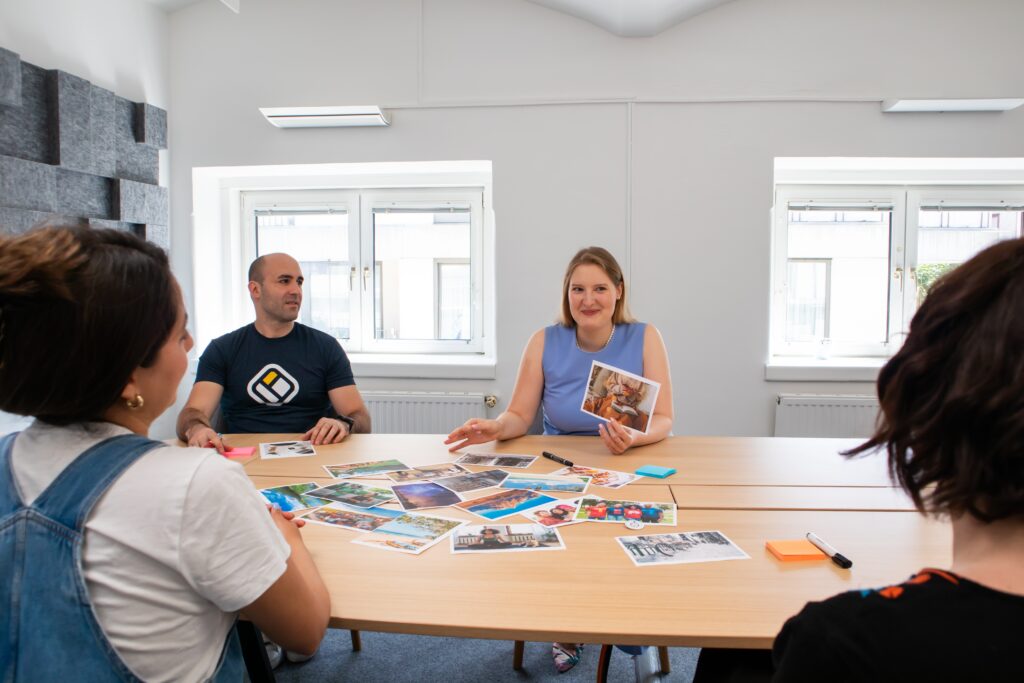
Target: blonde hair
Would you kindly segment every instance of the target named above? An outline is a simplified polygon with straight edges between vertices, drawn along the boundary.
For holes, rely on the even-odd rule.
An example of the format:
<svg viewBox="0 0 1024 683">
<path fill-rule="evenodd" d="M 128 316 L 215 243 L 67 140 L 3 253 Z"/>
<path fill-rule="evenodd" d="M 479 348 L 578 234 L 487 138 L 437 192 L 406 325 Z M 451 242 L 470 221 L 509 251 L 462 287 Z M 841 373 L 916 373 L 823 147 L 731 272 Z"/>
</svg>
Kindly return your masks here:
<svg viewBox="0 0 1024 683">
<path fill-rule="evenodd" d="M 575 327 L 576 323 L 572 316 L 568 300 L 568 292 L 571 278 L 573 273 L 578 266 L 587 264 L 599 266 L 610 279 L 615 287 L 620 288 L 622 293 L 616 302 L 612 317 L 613 324 L 631 323 L 635 321 L 629 310 L 627 299 L 627 289 L 622 270 L 614 256 L 607 250 L 601 247 L 591 246 L 579 250 L 568 264 L 564 278 L 562 292 L 560 324 L 566 327 Z"/>
</svg>

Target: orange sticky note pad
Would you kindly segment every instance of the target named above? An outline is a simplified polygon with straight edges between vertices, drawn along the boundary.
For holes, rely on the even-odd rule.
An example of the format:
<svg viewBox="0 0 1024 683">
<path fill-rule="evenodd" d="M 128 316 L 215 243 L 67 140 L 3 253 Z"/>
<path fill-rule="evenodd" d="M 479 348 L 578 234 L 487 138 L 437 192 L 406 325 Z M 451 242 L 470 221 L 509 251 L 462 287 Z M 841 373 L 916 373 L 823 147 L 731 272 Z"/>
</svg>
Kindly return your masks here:
<svg viewBox="0 0 1024 683">
<path fill-rule="evenodd" d="M 827 555 L 807 540 L 805 539 L 798 539 L 796 540 L 772 540 L 766 542 L 766 548 L 778 559 L 782 561 L 819 560 L 827 559 Z"/>
</svg>

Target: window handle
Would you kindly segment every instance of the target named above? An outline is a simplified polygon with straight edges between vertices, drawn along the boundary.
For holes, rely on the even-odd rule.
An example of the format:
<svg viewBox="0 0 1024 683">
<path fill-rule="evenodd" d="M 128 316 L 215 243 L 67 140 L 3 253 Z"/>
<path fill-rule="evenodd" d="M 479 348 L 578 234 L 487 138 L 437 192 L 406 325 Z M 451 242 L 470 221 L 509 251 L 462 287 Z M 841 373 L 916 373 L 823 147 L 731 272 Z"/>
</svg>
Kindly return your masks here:
<svg viewBox="0 0 1024 683">
<path fill-rule="evenodd" d="M 364 266 L 363 271 L 363 291 L 367 290 L 370 276 L 370 270 L 368 266 Z"/>
<path fill-rule="evenodd" d="M 894 277 L 900 284 L 900 290 L 903 290 L 903 267 L 897 267 L 894 272 Z"/>
<path fill-rule="evenodd" d="M 916 267 L 911 267 L 909 272 L 909 276 L 911 280 L 912 281 L 916 284 L 917 280 L 916 271 Z"/>
<path fill-rule="evenodd" d="M 350 291 L 354 291 L 355 287 L 356 272 L 357 270 L 355 266 L 352 266 L 350 270 Z"/>
</svg>

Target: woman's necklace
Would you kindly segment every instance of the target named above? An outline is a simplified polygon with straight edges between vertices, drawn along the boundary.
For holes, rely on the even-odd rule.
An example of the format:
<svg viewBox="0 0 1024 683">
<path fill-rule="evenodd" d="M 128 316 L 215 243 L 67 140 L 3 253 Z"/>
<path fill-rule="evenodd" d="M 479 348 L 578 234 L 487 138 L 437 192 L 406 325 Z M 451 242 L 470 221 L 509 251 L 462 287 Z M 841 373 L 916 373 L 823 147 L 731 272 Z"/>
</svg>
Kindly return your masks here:
<svg viewBox="0 0 1024 683">
<path fill-rule="evenodd" d="M 604 350 L 611 342 L 614 336 L 616 327 L 613 323 L 611 331 L 608 338 L 602 346 L 593 352 L 589 352 L 584 350 L 580 347 L 578 336 L 578 328 L 575 336 L 575 342 L 578 350 L 590 353 L 597 353 Z"/>
</svg>

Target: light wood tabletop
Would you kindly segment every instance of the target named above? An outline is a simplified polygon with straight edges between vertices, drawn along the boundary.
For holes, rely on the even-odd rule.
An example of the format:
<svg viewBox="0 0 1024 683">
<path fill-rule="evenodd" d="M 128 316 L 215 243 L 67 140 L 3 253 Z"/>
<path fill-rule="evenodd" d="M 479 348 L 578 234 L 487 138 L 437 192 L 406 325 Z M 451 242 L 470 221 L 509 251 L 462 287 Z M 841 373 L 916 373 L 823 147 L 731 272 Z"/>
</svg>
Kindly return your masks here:
<svg viewBox="0 0 1024 683">
<path fill-rule="evenodd" d="M 316 524 L 304 526 L 303 535 L 332 595 L 331 627 L 381 631 L 503 639 L 686 646 L 769 648 L 781 625 L 806 603 L 846 590 L 884 586 L 901 581 L 924 566 L 949 566 L 952 536 L 948 525 L 899 511 L 891 487 L 881 487 L 864 460 L 849 463 L 835 453 L 850 444 L 826 440 L 720 439 L 721 451 L 716 455 L 714 438 L 673 437 L 672 448 L 659 453 L 639 448 L 627 461 L 639 464 L 670 464 L 680 469 L 681 484 L 651 479 L 616 490 L 591 486 L 587 493 L 627 500 L 672 501 L 682 499 L 677 527 L 651 526 L 632 532 L 620 524 L 583 523 L 559 528 L 567 549 L 537 552 L 452 555 L 448 538 L 416 556 L 353 544 L 360 532 Z M 257 488 L 304 481 L 330 482 L 322 465 L 396 458 L 412 466 L 453 460 L 436 435 L 354 435 L 340 445 L 319 447 L 315 457 L 249 461 L 245 467 Z M 692 564 L 636 567 L 615 539 L 620 536 L 719 530 L 750 555 L 750 559 Z M 626 470 L 626 458 L 600 454 L 589 441 L 573 442 L 571 437 L 527 437 L 477 451 L 534 454 L 547 449 L 583 464 Z M 812 530 L 855 562 L 851 570 L 841 570 L 828 560 L 780 563 L 764 548 L 767 540 L 800 538 Z M 720 479 L 752 479 L 719 466 L 723 460 L 733 467 L 754 467 L 769 482 L 762 485 L 709 485 Z M 492 525 L 526 522 L 518 515 L 492 523 L 451 507 L 422 511 Z M 232 446 L 288 439 L 288 435 L 228 436 Z M 560 465 L 539 459 L 529 471 L 550 473 Z M 779 509 L 843 504 L 854 509 Z M 823 459 L 830 467 L 805 467 L 814 457 Z M 779 462 L 801 462 L 802 467 L 779 469 Z M 758 469 L 759 457 L 776 465 Z M 751 509 L 726 509 L 727 503 Z"/>
</svg>

